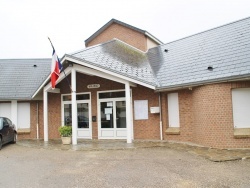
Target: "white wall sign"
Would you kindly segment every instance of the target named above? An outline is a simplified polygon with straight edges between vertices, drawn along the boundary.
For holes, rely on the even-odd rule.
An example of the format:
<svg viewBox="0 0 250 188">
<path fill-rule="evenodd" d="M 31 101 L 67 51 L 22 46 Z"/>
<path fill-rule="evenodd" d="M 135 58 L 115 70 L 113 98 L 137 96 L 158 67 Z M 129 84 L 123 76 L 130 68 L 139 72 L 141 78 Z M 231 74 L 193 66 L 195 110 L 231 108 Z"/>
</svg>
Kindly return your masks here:
<svg viewBox="0 0 250 188">
<path fill-rule="evenodd" d="M 134 103 L 134 110 L 135 120 L 143 120 L 148 119 L 148 100 L 135 100 Z"/>
<path fill-rule="evenodd" d="M 86 86 L 88 87 L 86 88 L 91 89 L 100 88 L 100 84 L 91 84 Z"/>
<path fill-rule="evenodd" d="M 106 120 L 110 120 L 110 114 L 106 114 Z"/>
<path fill-rule="evenodd" d="M 112 107 L 113 106 L 112 102 L 107 102 L 107 107 Z"/>
</svg>

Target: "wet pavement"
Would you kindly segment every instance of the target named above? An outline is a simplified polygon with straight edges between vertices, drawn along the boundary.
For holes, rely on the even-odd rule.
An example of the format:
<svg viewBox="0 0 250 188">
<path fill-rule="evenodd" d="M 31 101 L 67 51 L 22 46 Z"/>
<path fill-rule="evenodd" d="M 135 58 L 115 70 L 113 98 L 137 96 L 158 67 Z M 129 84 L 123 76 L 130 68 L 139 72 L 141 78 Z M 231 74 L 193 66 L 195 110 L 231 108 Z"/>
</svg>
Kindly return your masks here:
<svg viewBox="0 0 250 188">
<path fill-rule="evenodd" d="M 47 142 L 45 142 L 42 140 L 21 140 L 17 141 L 17 145 L 27 147 L 40 149 L 61 150 L 86 151 L 92 151 L 115 150 L 133 150 L 143 148 L 163 147 L 167 149 L 177 150 L 189 153 L 209 160 L 215 162 L 220 162 L 238 160 L 243 160 L 250 159 L 250 149 L 220 149 L 205 147 L 197 145 L 193 145 L 188 143 L 180 143 L 164 141 L 140 140 L 134 140 L 133 143 L 129 144 L 126 143 L 126 140 L 78 140 L 78 144 L 76 146 L 70 145 L 63 145 L 60 139 L 54 139 Z"/>
</svg>

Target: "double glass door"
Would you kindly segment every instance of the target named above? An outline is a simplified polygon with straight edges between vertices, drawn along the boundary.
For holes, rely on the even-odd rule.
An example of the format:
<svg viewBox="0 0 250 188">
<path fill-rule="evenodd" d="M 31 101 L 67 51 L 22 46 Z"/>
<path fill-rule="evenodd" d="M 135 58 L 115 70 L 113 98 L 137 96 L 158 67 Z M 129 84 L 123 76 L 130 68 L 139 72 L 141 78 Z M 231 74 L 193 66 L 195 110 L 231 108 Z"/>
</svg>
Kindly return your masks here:
<svg viewBox="0 0 250 188">
<path fill-rule="evenodd" d="M 77 95 L 77 104 L 77 138 L 92 138 L 92 128 L 90 118 L 91 120 L 91 109 L 90 100 L 82 100 L 80 99 L 89 99 L 88 96 L 85 96 L 85 98 L 83 98 L 83 96 L 88 94 L 80 95 L 81 94 Z M 63 125 L 72 126 L 72 105 L 70 99 L 68 101 L 66 97 L 62 98 L 66 101 L 63 101 Z"/>
<path fill-rule="evenodd" d="M 125 139 L 127 134 L 126 133 L 126 104 L 125 100 L 113 99 L 114 100 L 106 99 L 108 100 L 100 101 L 99 106 L 100 113 L 99 126 L 99 138 L 102 138 Z"/>
</svg>

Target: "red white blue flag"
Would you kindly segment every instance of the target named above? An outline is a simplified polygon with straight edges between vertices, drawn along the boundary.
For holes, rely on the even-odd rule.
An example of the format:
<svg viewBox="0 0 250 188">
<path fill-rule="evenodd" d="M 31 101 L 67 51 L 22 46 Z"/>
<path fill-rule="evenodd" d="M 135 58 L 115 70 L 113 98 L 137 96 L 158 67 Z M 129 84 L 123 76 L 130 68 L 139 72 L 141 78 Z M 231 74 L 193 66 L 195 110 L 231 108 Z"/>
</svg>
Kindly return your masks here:
<svg viewBox="0 0 250 188">
<path fill-rule="evenodd" d="M 60 73 L 62 69 L 62 66 L 58 57 L 53 46 L 52 45 L 53 50 L 52 57 L 51 72 L 51 83 L 52 89 L 54 89 L 56 84 L 56 82 L 59 77 Z"/>
</svg>

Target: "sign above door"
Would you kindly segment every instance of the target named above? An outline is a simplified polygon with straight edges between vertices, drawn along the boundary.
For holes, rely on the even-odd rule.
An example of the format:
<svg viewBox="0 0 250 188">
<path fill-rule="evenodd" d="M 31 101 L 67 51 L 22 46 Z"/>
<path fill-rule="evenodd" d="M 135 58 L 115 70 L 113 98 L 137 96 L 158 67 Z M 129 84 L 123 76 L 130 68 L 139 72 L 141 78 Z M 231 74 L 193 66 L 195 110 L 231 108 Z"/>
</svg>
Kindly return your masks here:
<svg viewBox="0 0 250 188">
<path fill-rule="evenodd" d="M 86 86 L 88 87 L 86 88 L 91 89 L 100 88 L 100 84 L 91 84 Z"/>
</svg>

